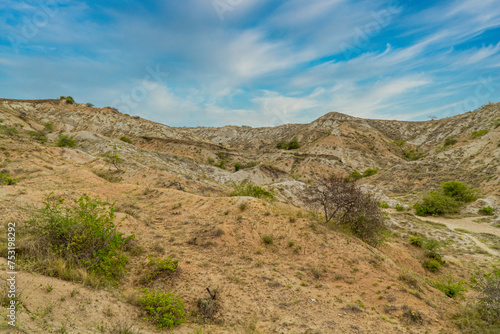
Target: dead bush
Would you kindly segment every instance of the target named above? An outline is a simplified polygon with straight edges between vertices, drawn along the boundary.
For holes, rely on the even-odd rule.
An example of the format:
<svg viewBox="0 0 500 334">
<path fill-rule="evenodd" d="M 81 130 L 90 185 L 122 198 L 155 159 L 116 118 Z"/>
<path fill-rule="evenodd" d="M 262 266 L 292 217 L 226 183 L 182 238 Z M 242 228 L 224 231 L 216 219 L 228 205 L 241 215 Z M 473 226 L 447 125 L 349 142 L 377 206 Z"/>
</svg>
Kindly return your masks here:
<svg viewBox="0 0 500 334">
<path fill-rule="evenodd" d="M 307 193 L 307 201 L 314 206 L 323 212 L 325 223 L 333 222 L 347 226 L 351 230 L 353 234 L 369 244 L 374 245 L 380 244 L 382 240 L 382 232 L 385 228 L 384 219 L 377 202 L 370 193 L 366 193 L 354 182 L 350 182 L 340 177 L 334 175 L 328 178 L 321 179 L 317 185 L 310 187 Z"/>
</svg>

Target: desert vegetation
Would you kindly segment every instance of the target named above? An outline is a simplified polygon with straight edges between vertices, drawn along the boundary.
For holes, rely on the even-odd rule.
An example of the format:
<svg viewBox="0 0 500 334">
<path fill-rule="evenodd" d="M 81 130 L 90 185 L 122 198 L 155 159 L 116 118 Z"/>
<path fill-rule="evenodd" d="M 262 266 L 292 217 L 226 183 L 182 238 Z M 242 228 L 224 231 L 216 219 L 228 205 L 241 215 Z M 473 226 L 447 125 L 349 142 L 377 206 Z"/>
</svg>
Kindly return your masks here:
<svg viewBox="0 0 500 334">
<path fill-rule="evenodd" d="M 336 176 L 330 176 L 329 178 L 320 180 L 316 186 L 311 187 L 308 193 L 310 202 L 317 207 L 323 214 L 324 223 L 329 224 L 329 223 L 345 225 L 349 228 L 351 232 L 362 240 L 370 244 L 375 245 L 379 244 L 382 240 L 382 232 L 384 229 L 384 219 L 382 215 L 377 201 L 368 193 L 364 193 L 356 183 L 347 181 L 343 178 Z"/>
<path fill-rule="evenodd" d="M 431 191 L 424 196 L 421 202 L 415 204 L 416 215 L 423 216 L 432 215 L 437 216 L 445 214 L 455 213 L 459 212 L 461 207 L 465 204 L 474 201 L 478 196 L 478 191 L 460 182 L 454 181 L 442 182 L 439 189 Z"/>
</svg>

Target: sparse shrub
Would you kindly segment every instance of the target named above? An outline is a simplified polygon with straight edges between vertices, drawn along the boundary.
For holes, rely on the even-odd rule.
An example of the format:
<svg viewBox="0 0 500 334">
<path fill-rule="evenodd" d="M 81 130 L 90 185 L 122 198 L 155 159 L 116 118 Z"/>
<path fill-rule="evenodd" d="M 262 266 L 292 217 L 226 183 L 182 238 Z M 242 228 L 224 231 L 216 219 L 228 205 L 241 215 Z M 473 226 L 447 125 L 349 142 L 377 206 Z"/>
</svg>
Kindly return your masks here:
<svg viewBox="0 0 500 334">
<path fill-rule="evenodd" d="M 469 334 L 482 333 L 493 334 L 500 333 L 500 270 L 497 268 L 490 273 L 478 273 L 470 278 L 471 288 L 479 291 L 479 295 L 475 302 L 464 307 L 458 313 L 454 315 L 454 319 L 461 332 Z"/>
<path fill-rule="evenodd" d="M 41 143 L 45 143 L 47 140 L 47 138 L 44 132 L 42 131 L 28 131 L 27 134 L 35 140 Z"/>
<path fill-rule="evenodd" d="M 322 270 L 321 268 L 317 266 L 314 266 L 311 268 L 311 272 L 314 278 L 318 280 L 321 279 L 322 275 Z"/>
<path fill-rule="evenodd" d="M 145 276 L 145 281 L 148 282 L 154 280 L 163 274 L 173 273 L 177 270 L 178 264 L 178 260 L 174 260 L 170 257 L 163 259 L 149 257 L 148 270 Z"/>
<path fill-rule="evenodd" d="M 122 161 L 121 157 L 118 154 L 117 145 L 115 144 L 113 144 L 113 149 L 112 151 L 108 151 L 102 154 L 102 156 L 106 162 L 113 165 L 116 169 L 116 170 L 120 170 L 120 168 L 118 166 Z"/>
<path fill-rule="evenodd" d="M 186 319 L 186 314 L 184 310 L 184 305 L 182 300 L 171 293 L 166 293 L 153 289 L 144 289 L 141 297 L 139 301 L 139 304 L 146 313 L 149 320 L 156 325 L 158 329 L 162 330 L 165 328 L 173 328 L 174 326 L 182 324 Z"/>
<path fill-rule="evenodd" d="M 134 329 L 133 325 L 125 323 L 119 322 L 117 324 L 113 325 L 111 329 L 110 334 L 141 334 L 141 332 L 137 330 Z"/>
<path fill-rule="evenodd" d="M 48 132 L 49 133 L 53 132 L 54 130 L 53 124 L 48 122 L 46 123 L 44 123 L 44 131 Z"/>
<path fill-rule="evenodd" d="M 452 136 L 451 137 L 447 137 L 444 142 L 444 145 L 445 147 L 454 145 L 455 144 L 458 142 L 456 138 L 457 137 Z"/>
<path fill-rule="evenodd" d="M 258 165 L 260 163 L 257 161 L 251 161 L 253 162 L 249 162 L 245 164 L 244 164 L 237 162 L 234 165 L 235 171 L 237 171 L 245 169 L 254 167 Z"/>
<path fill-rule="evenodd" d="M 131 144 L 133 144 L 132 140 L 129 138 L 125 136 L 121 136 L 120 139 L 121 141 Z"/>
<path fill-rule="evenodd" d="M 268 245 L 273 244 L 274 240 L 274 236 L 272 235 L 265 235 L 262 237 L 262 241 L 266 244 Z"/>
<path fill-rule="evenodd" d="M 344 307 L 341 308 L 342 311 L 355 313 L 359 313 L 363 312 L 361 308 L 357 305 L 353 304 L 349 304 Z"/>
<path fill-rule="evenodd" d="M 385 201 L 379 201 L 378 203 L 379 207 L 384 208 L 389 208 L 389 204 Z"/>
<path fill-rule="evenodd" d="M 231 196 L 249 196 L 253 197 L 260 198 L 274 199 L 274 195 L 269 191 L 259 186 L 252 183 L 243 183 L 235 186 L 235 190 L 231 193 Z"/>
<path fill-rule="evenodd" d="M 485 206 L 478 210 L 479 215 L 480 214 L 489 216 L 494 215 L 495 211 L 495 209 L 493 207 L 489 206 Z"/>
<path fill-rule="evenodd" d="M 217 167 L 222 169 L 226 169 L 226 165 L 227 161 L 225 160 L 220 160 L 219 162 L 214 164 L 214 167 Z"/>
<path fill-rule="evenodd" d="M 247 206 L 248 208 L 248 204 L 247 202 L 244 202 L 240 203 L 238 207 L 240 211 L 242 211 L 246 210 Z"/>
<path fill-rule="evenodd" d="M 423 247 L 423 245 L 426 239 L 419 235 L 415 236 L 410 236 L 409 238 L 410 244 L 414 245 L 418 247 Z"/>
<path fill-rule="evenodd" d="M 422 266 L 432 272 L 438 272 L 440 267 L 443 266 L 443 263 L 434 259 L 427 259 L 422 262 Z"/>
<path fill-rule="evenodd" d="M 115 283 L 123 276 L 128 258 L 122 251 L 123 246 L 133 239 L 133 235 L 125 237 L 123 233 L 118 232 L 117 227 L 114 223 L 116 209 L 111 205 L 98 199 L 92 199 L 87 196 L 74 200 L 74 206 L 63 208 L 62 205 L 64 200 L 60 198 L 46 197 L 45 206 L 35 218 L 29 222 L 27 229 L 36 246 L 19 252 L 26 262 L 33 262 L 37 271 L 51 275 L 55 274 L 46 264 L 60 262 L 62 266 L 76 269 L 84 269 L 100 278 L 107 283 Z M 71 275 L 64 277 L 59 274 L 62 279 L 69 279 Z"/>
<path fill-rule="evenodd" d="M 481 129 L 483 130 L 473 131 L 471 134 L 471 138 L 474 139 L 484 136 L 489 130 L 485 129 Z"/>
<path fill-rule="evenodd" d="M 293 139 L 293 140 L 289 142 L 281 141 L 277 143 L 276 148 L 280 149 L 291 150 L 300 148 L 301 145 L 299 143 L 297 139 Z"/>
<path fill-rule="evenodd" d="M 360 179 L 363 178 L 363 175 L 357 171 L 356 172 L 355 170 L 350 173 L 348 178 L 346 179 L 351 182 L 356 181 Z"/>
<path fill-rule="evenodd" d="M 431 285 L 437 289 L 441 291 L 451 298 L 455 298 L 457 297 L 461 299 L 465 299 L 462 292 L 466 292 L 468 291 L 464 284 L 464 280 L 453 283 L 453 277 L 449 274 L 445 279 L 441 279 L 433 281 L 431 281 Z"/>
<path fill-rule="evenodd" d="M 492 125 L 495 130 L 497 128 L 500 127 L 500 118 L 496 118 L 498 119 L 493 120 Z"/>
<path fill-rule="evenodd" d="M 5 185 L 12 185 L 16 184 L 19 180 L 16 178 L 12 178 L 9 174 L 0 172 L 0 184 Z"/>
<path fill-rule="evenodd" d="M 404 211 L 405 209 L 405 207 L 399 203 L 397 203 L 394 208 L 398 211 Z"/>
<path fill-rule="evenodd" d="M 119 170 L 96 170 L 98 171 L 94 171 L 94 174 L 112 183 L 117 183 L 121 182 L 123 178 L 121 176 L 123 172 Z"/>
<path fill-rule="evenodd" d="M 384 218 L 377 202 L 370 193 L 364 193 L 358 185 L 352 182 L 349 182 L 337 176 L 332 176 L 327 179 L 321 179 L 316 186 L 310 187 L 306 198 L 311 204 L 316 206 L 323 212 L 325 224 L 334 221 L 348 227 L 355 236 L 372 245 L 376 245 L 382 242 L 382 233 L 385 229 Z"/>
<path fill-rule="evenodd" d="M 289 241 L 288 243 L 288 247 L 293 247 L 295 244 L 295 242 L 293 241 Z"/>
<path fill-rule="evenodd" d="M 422 291 L 422 280 L 417 273 L 414 272 L 406 269 L 402 271 L 398 277 L 398 279 L 404 282 L 410 287 L 419 291 Z"/>
<path fill-rule="evenodd" d="M 8 127 L 9 126 L 1 125 L 0 126 L 0 133 L 2 133 L 8 136 L 14 136 L 18 134 L 18 133 L 17 129 Z"/>
<path fill-rule="evenodd" d="M 94 104 L 90 103 L 86 103 L 86 106 L 92 108 L 94 107 Z"/>
<path fill-rule="evenodd" d="M 423 154 L 418 148 L 416 149 L 410 148 L 405 150 L 405 146 L 407 142 L 404 140 L 395 140 L 393 143 L 401 149 L 402 156 L 411 161 L 417 160 L 423 158 Z"/>
<path fill-rule="evenodd" d="M 418 323 L 416 324 L 421 324 L 423 323 L 423 319 L 421 313 L 418 311 L 413 309 L 409 306 L 405 304 L 402 308 L 403 312 L 402 316 L 405 321 L 411 324 Z"/>
<path fill-rule="evenodd" d="M 61 147 L 74 147 L 78 144 L 77 143 L 73 136 L 63 135 L 59 135 L 58 142 L 57 140 L 56 146 Z"/>
<path fill-rule="evenodd" d="M 70 96 L 60 96 L 60 100 L 65 100 L 67 104 L 73 104 L 75 103 L 74 99 Z"/>
<path fill-rule="evenodd" d="M 409 160 L 412 161 L 418 160 L 424 157 L 424 154 L 418 149 L 411 149 L 403 152 L 403 156 Z"/>
<path fill-rule="evenodd" d="M 362 177 L 369 177 L 374 175 L 378 173 L 378 169 L 375 169 L 369 168 L 367 169 L 363 172 Z"/>
<path fill-rule="evenodd" d="M 198 299 L 197 305 L 201 316 L 205 319 L 212 321 L 217 319 L 221 315 L 222 307 L 220 300 L 219 294 L 216 288 L 214 291 L 210 293 L 210 297 L 203 299 Z"/>
</svg>

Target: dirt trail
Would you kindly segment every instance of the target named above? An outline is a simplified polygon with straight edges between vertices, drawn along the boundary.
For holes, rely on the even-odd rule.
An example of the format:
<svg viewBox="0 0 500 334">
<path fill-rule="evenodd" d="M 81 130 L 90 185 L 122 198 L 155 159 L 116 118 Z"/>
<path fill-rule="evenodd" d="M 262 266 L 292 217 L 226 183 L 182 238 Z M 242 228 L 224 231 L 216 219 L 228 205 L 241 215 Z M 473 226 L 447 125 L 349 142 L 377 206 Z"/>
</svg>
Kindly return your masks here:
<svg viewBox="0 0 500 334">
<path fill-rule="evenodd" d="M 466 230 L 475 233 L 487 233 L 495 235 L 500 237 L 500 229 L 492 226 L 486 223 L 477 223 L 472 220 L 474 220 L 482 217 L 470 217 L 458 219 L 450 219 L 439 217 L 425 217 L 425 220 L 444 224 L 452 229 L 457 229 L 457 228 Z"/>
<path fill-rule="evenodd" d="M 492 226 L 486 223 L 476 223 L 473 221 L 479 217 L 470 217 L 458 219 L 450 219 L 439 217 L 425 217 L 425 221 L 426 220 L 433 222 L 440 223 L 445 225 L 449 228 L 454 230 L 459 229 L 463 229 L 475 233 L 487 233 L 495 235 L 500 237 L 500 229 Z M 477 246 L 491 254 L 495 255 L 500 257 L 500 252 L 490 248 L 472 235 L 468 233 L 468 235 L 477 245 Z"/>
</svg>

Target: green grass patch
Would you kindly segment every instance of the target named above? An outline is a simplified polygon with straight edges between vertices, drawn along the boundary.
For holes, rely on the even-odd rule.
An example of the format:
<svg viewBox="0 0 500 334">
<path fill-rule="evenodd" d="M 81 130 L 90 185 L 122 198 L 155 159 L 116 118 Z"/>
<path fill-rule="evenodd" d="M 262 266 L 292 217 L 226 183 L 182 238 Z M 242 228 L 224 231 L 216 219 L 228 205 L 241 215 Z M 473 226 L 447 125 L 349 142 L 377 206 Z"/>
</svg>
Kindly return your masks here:
<svg viewBox="0 0 500 334">
<path fill-rule="evenodd" d="M 265 199 L 274 199 L 274 195 L 269 191 L 259 186 L 252 183 L 242 183 L 244 184 L 237 185 L 235 186 L 235 190 L 229 195 L 234 196 L 248 196 Z"/>
</svg>

